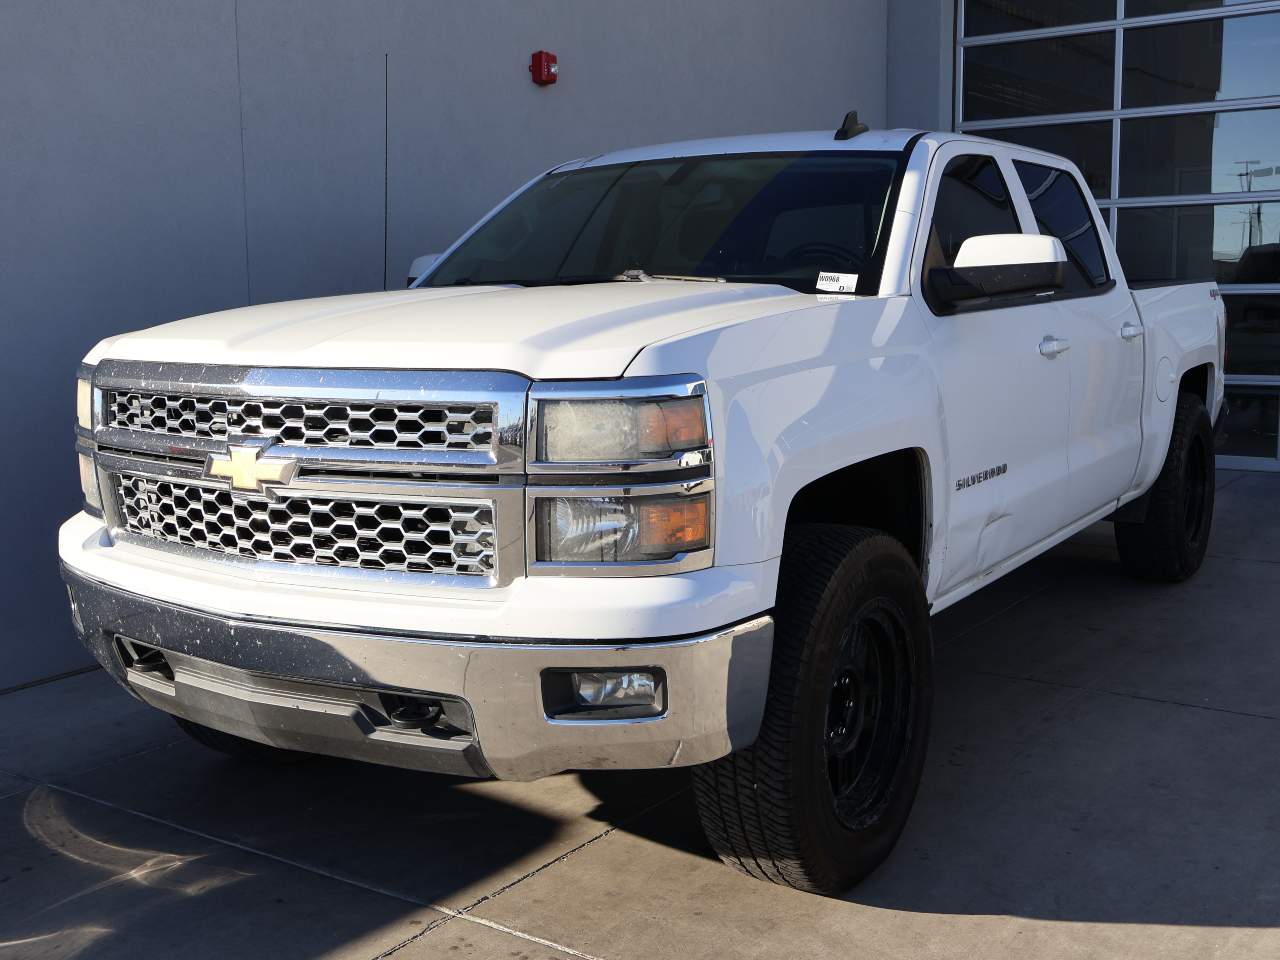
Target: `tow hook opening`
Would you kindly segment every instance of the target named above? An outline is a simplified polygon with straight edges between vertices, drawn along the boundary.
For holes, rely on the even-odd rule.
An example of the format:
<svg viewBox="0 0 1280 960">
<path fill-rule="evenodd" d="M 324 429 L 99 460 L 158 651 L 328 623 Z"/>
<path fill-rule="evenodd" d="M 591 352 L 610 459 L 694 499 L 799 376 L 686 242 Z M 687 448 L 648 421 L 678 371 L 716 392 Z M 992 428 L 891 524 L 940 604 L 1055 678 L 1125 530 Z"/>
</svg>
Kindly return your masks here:
<svg viewBox="0 0 1280 960">
<path fill-rule="evenodd" d="M 468 710 L 461 702 L 428 696 L 397 693 L 378 693 L 378 699 L 381 712 L 391 726 L 399 729 L 420 731 L 431 736 L 450 738 L 472 736 L 472 725 Z"/>
<path fill-rule="evenodd" d="M 393 725 L 403 728 L 418 729 L 435 725 L 442 716 L 442 705 L 438 700 L 391 694 L 382 694 L 381 698 L 387 717 Z"/>
<path fill-rule="evenodd" d="M 164 652 L 159 648 L 118 634 L 114 639 L 117 654 L 126 670 L 158 676 L 170 682 L 174 681 L 174 674 Z"/>
</svg>

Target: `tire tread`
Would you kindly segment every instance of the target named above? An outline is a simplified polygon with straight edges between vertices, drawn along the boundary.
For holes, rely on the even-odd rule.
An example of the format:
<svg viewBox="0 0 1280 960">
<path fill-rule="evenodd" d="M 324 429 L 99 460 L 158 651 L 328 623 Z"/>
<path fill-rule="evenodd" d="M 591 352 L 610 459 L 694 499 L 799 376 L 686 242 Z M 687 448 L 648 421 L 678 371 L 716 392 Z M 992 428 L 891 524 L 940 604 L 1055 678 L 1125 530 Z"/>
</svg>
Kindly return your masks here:
<svg viewBox="0 0 1280 960">
<path fill-rule="evenodd" d="M 840 877 L 821 874 L 814 856 L 807 856 L 797 818 L 796 785 L 788 749 L 801 708 L 804 677 L 817 648 L 810 627 L 828 592 L 844 588 L 838 573 L 854 551 L 866 547 L 896 551 L 910 565 L 911 559 L 899 542 L 872 528 L 813 524 L 789 531 L 779 578 L 773 656 L 766 711 L 755 743 L 722 759 L 693 769 L 695 796 L 704 831 L 723 862 L 751 877 L 822 894 L 840 888 Z"/>
<path fill-rule="evenodd" d="M 1140 523 L 1116 522 L 1115 537 L 1118 553 L 1127 572 L 1139 579 L 1164 582 L 1179 582 L 1188 578 L 1198 569 L 1203 556 L 1189 557 L 1183 545 L 1179 514 L 1182 485 L 1181 473 L 1186 449 L 1196 433 L 1205 430 L 1209 417 L 1198 394 L 1179 393 L 1166 461 L 1150 491 L 1145 521 Z M 1213 512 L 1213 452 L 1211 446 L 1207 453 L 1210 473 L 1206 509 Z"/>
</svg>

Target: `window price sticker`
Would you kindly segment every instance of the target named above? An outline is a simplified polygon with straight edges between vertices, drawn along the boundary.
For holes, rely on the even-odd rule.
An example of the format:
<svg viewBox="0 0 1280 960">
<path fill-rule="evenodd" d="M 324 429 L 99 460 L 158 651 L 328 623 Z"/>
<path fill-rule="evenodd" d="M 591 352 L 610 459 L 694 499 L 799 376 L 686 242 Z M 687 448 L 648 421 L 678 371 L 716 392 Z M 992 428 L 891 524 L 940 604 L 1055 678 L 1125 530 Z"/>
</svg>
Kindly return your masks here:
<svg viewBox="0 0 1280 960">
<path fill-rule="evenodd" d="M 830 293 L 852 294 L 856 292 L 859 275 L 853 274 L 830 272 L 819 272 L 817 282 L 817 290 Z"/>
</svg>

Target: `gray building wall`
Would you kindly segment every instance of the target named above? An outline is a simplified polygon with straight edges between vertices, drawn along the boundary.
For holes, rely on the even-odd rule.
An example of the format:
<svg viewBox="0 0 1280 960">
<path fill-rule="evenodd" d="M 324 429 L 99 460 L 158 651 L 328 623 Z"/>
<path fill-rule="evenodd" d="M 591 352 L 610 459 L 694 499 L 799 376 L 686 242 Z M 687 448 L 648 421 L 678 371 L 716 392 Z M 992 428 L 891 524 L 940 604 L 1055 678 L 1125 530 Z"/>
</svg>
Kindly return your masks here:
<svg viewBox="0 0 1280 960">
<path fill-rule="evenodd" d="M 4 446 L 0 521 L 9 545 L 1 570 L 5 632 L 0 648 L 0 689 L 82 666 L 88 661 L 73 640 L 56 569 L 55 528 L 78 504 L 72 442 L 73 372 L 80 357 L 100 337 L 199 313 L 251 303 L 401 285 L 412 256 L 441 249 L 510 189 L 558 161 L 630 145 L 699 136 L 834 127 L 852 106 L 873 126 L 930 116 L 914 99 L 929 92 L 889 96 L 887 51 L 914 49 L 888 34 L 903 5 L 892 0 L 645 0 L 466 0 L 6 0 L 0 8 L 0 301 L 5 349 L 0 352 L 0 394 L 12 417 Z M 530 83 L 526 66 L 536 48 L 559 54 L 561 82 L 544 90 Z M 949 0 L 919 0 L 922 8 L 949 7 Z"/>
<path fill-rule="evenodd" d="M 889 126 L 949 131 L 954 125 L 954 70 L 956 3 L 951 0 L 887 0 L 887 91 L 886 110 Z"/>
</svg>

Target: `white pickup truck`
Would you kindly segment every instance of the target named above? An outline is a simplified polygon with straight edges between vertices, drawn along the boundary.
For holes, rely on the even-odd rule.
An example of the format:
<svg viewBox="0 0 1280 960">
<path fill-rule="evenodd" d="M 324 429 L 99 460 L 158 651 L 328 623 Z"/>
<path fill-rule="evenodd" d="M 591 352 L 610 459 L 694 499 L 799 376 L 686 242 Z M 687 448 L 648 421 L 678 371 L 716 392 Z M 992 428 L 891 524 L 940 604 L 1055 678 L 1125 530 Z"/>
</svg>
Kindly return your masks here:
<svg viewBox="0 0 1280 960">
<path fill-rule="evenodd" d="M 706 835 L 726 862 L 757 877 L 825 893 L 849 887 L 886 857 L 907 820 L 924 764 L 932 700 L 930 617 L 1094 522 L 1111 517 L 1122 563 L 1137 576 L 1177 582 L 1195 572 L 1204 557 L 1214 501 L 1213 427 L 1222 406 L 1224 310 L 1213 284 L 1131 290 L 1099 213 L 1073 164 L 1051 155 L 951 133 L 875 132 L 847 123 L 840 131 L 708 140 L 630 150 L 564 163 L 516 191 L 403 290 L 244 307 L 110 338 L 92 349 L 79 372 L 77 441 L 85 507 L 60 530 L 60 555 L 76 627 L 94 656 L 135 696 L 173 715 L 196 740 L 231 753 L 316 752 L 447 774 L 527 780 L 574 769 L 691 767 Z"/>
</svg>

